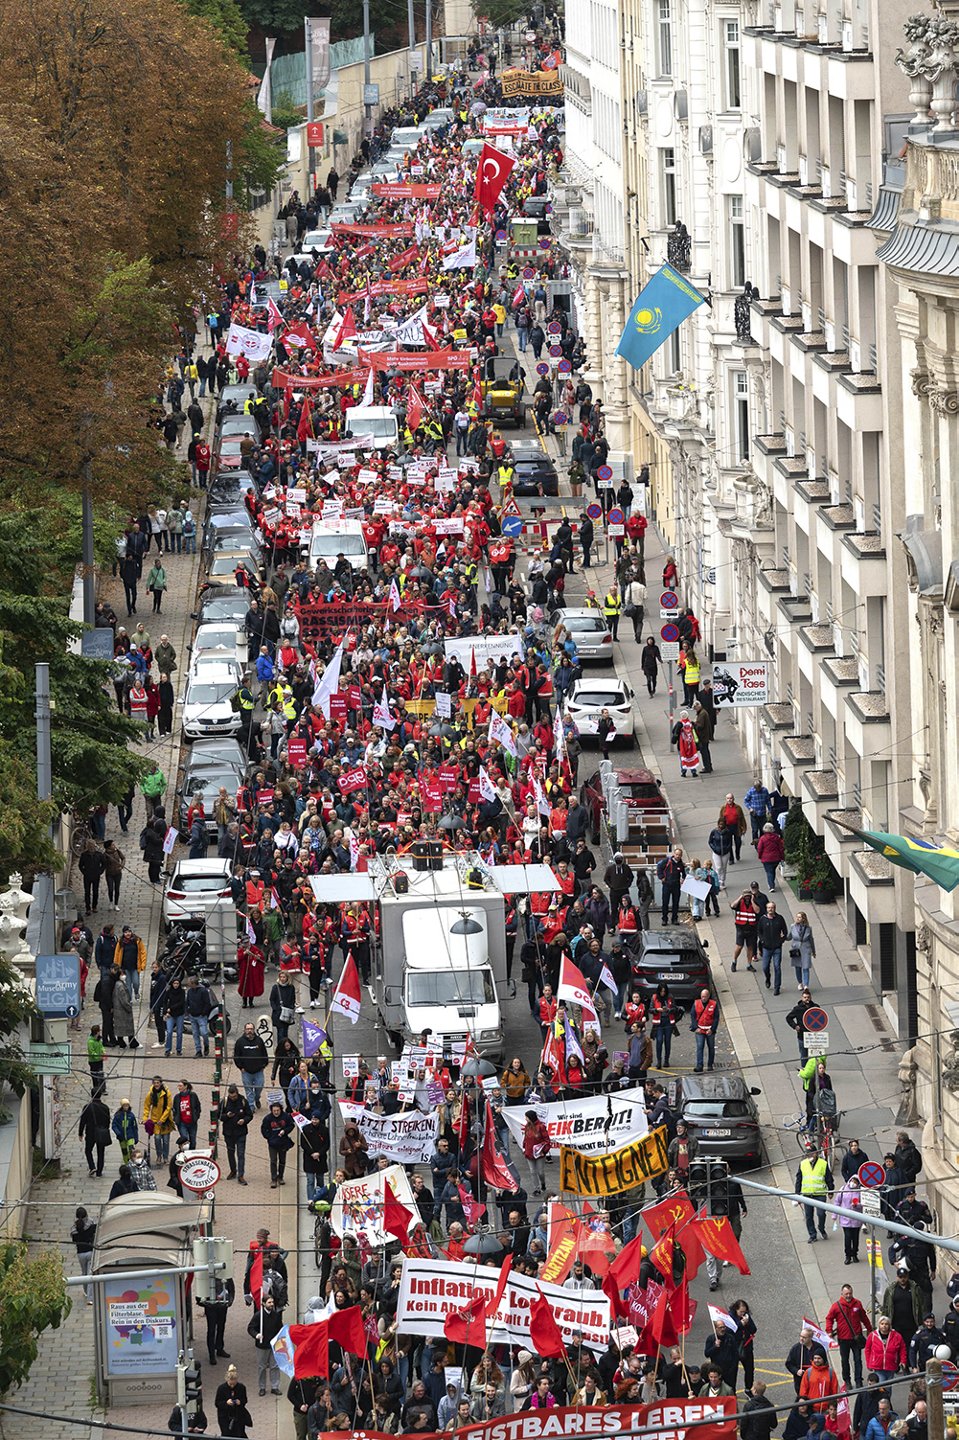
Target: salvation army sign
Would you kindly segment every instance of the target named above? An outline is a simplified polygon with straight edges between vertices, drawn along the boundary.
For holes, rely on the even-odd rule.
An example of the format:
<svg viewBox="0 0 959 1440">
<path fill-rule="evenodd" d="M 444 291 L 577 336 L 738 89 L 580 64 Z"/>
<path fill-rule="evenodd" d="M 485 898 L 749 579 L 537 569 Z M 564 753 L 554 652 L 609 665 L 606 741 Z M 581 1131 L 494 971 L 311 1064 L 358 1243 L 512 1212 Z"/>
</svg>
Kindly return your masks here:
<svg viewBox="0 0 959 1440">
<path fill-rule="evenodd" d="M 509 1277 L 500 1307 L 488 1323 L 489 1343 L 528 1344 L 530 1337 L 530 1307 L 540 1291 L 548 1301 L 567 1345 L 580 1333 L 584 1346 L 601 1354 L 609 1344 L 610 1308 L 608 1297 L 599 1290 L 577 1293 L 513 1272 Z M 461 1310 L 481 1290 L 492 1301 L 499 1278 L 499 1268 L 481 1267 L 476 1264 L 405 1257 L 396 1313 L 398 1333 L 443 1338 L 445 1318 L 454 1310 Z"/>
<path fill-rule="evenodd" d="M 657 1432 L 665 1440 L 732 1440 L 736 1433 L 735 1416 L 737 1400 L 734 1395 L 711 1399 L 696 1398 L 665 1400 L 649 1405 L 608 1405 L 525 1410 L 486 1422 L 479 1422 L 444 1433 L 456 1440 L 578 1440 L 585 1436 L 625 1436 L 646 1430 Z M 321 1432 L 317 1440 L 392 1440 L 380 1431 Z M 438 1435 L 426 1435 L 422 1440 L 439 1440 Z"/>
<path fill-rule="evenodd" d="M 513 1137 L 521 1144 L 526 1109 L 533 1108 L 547 1128 L 553 1147 L 563 1146 L 586 1154 L 601 1154 L 618 1149 L 649 1134 L 644 1093 L 641 1087 L 605 1095 L 579 1099 L 573 1108 L 566 1103 L 542 1104 L 503 1109 L 502 1116 Z"/>
<path fill-rule="evenodd" d="M 713 696 L 717 708 L 737 708 L 767 704 L 770 700 L 770 666 L 765 662 L 722 662 L 714 665 L 712 676 Z"/>
</svg>

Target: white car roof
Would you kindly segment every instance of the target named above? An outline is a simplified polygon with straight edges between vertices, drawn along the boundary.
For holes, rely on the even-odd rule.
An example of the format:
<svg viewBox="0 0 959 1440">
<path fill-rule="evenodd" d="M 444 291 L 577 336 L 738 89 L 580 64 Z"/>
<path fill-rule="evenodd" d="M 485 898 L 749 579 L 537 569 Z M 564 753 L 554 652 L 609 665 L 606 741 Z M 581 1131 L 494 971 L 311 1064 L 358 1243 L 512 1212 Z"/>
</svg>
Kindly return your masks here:
<svg viewBox="0 0 959 1440">
<path fill-rule="evenodd" d="M 183 874 L 221 874 L 229 877 L 233 863 L 229 860 L 214 857 L 209 859 L 182 859 L 176 862 L 175 869 Z"/>
<path fill-rule="evenodd" d="M 580 687 L 593 692 L 610 693 L 622 693 L 624 689 L 624 682 L 615 677 L 601 677 L 597 678 L 588 677 L 575 680 L 573 687 L 573 695 Z"/>
<path fill-rule="evenodd" d="M 232 682 L 236 680 L 236 666 L 219 660 L 215 660 L 211 662 L 203 662 L 202 667 L 203 673 L 202 677 L 203 683 L 207 684 L 214 681 Z M 189 678 L 199 678 L 194 670 Z"/>
</svg>

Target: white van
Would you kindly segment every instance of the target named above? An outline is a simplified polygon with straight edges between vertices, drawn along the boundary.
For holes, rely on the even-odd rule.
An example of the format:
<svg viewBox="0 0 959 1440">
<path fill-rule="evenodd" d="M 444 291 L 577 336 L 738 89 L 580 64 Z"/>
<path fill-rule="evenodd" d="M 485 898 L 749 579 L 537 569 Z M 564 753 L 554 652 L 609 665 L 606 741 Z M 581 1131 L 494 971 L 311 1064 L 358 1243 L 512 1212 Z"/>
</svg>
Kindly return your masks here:
<svg viewBox="0 0 959 1440">
<path fill-rule="evenodd" d="M 353 570 L 362 570 L 368 566 L 368 552 L 361 521 L 356 519 L 340 519 L 336 520 L 319 520 L 314 522 L 309 544 L 309 565 L 314 568 L 321 560 L 325 560 L 330 569 L 334 569 L 340 553 L 346 558 Z"/>
<path fill-rule="evenodd" d="M 347 435 L 372 436 L 375 449 L 380 450 L 389 448 L 400 449 L 399 432 L 397 418 L 391 406 L 349 407 L 346 413 Z"/>
<path fill-rule="evenodd" d="M 402 127 L 394 129 L 390 138 L 390 148 L 401 147 L 407 150 L 415 150 L 422 137 L 419 127 Z"/>
</svg>

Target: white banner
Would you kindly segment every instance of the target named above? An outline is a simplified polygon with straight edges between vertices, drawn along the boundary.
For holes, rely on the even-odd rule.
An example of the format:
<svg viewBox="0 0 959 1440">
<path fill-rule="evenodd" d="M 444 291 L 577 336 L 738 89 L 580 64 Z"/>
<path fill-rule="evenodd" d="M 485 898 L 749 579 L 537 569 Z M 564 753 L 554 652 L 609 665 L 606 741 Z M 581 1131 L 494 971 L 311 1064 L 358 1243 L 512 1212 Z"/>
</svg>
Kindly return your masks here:
<svg viewBox="0 0 959 1440">
<path fill-rule="evenodd" d="M 712 679 L 714 700 L 717 708 L 736 708 L 768 704 L 770 700 L 770 666 L 765 662 L 722 662 L 714 665 Z"/>
<path fill-rule="evenodd" d="M 487 1324 L 489 1343 L 527 1344 L 530 1337 L 530 1306 L 540 1291 L 550 1305 L 554 1316 L 568 1346 L 579 1333 L 585 1346 L 595 1352 L 605 1352 L 610 1338 L 610 1305 L 607 1296 L 598 1290 L 579 1294 L 565 1291 L 562 1287 L 511 1272 L 500 1307 Z M 463 1309 L 479 1290 L 492 1299 L 498 1284 L 499 1270 L 477 1264 L 405 1257 L 397 1307 L 397 1333 L 442 1338 L 444 1320 L 452 1311 Z"/>
<path fill-rule="evenodd" d="M 471 662 L 471 652 L 476 654 L 477 671 L 485 669 L 491 663 L 503 658 L 508 662 L 514 654 L 525 655 L 522 636 L 512 632 L 505 635 L 477 635 L 469 637 L 456 637 L 444 640 L 444 649 L 447 657 L 455 655 L 464 669 L 469 674 Z"/>
<path fill-rule="evenodd" d="M 379 1155 L 401 1164 L 416 1164 L 429 1161 L 435 1149 L 439 1126 L 439 1113 L 425 1114 L 418 1110 L 390 1115 L 379 1115 L 365 1109 L 361 1104 L 340 1100 L 339 1107 L 345 1122 L 354 1122 L 366 1141 L 369 1156 L 374 1159 Z"/>
<path fill-rule="evenodd" d="M 574 1107 L 565 1102 L 503 1107 L 502 1115 L 512 1135 L 521 1144 L 526 1109 L 534 1109 L 547 1128 L 554 1149 L 561 1145 L 584 1154 L 600 1154 L 619 1149 L 649 1134 L 644 1091 L 641 1087 L 593 1097 L 577 1097 Z"/>
<path fill-rule="evenodd" d="M 402 1165 L 394 1164 L 360 1179 L 345 1180 L 337 1189 L 331 1212 L 331 1221 L 334 1232 L 339 1236 L 363 1234 L 371 1246 L 380 1246 L 389 1242 L 393 1237 L 381 1229 L 385 1192 L 384 1187 L 388 1181 L 397 1200 L 414 1214 L 414 1220 L 418 1213 L 409 1180 Z"/>
<path fill-rule="evenodd" d="M 272 348 L 272 338 L 270 334 L 244 327 L 234 322 L 230 327 L 227 335 L 226 348 L 228 354 L 236 356 L 241 354 L 254 361 L 264 360 L 269 356 Z"/>
</svg>

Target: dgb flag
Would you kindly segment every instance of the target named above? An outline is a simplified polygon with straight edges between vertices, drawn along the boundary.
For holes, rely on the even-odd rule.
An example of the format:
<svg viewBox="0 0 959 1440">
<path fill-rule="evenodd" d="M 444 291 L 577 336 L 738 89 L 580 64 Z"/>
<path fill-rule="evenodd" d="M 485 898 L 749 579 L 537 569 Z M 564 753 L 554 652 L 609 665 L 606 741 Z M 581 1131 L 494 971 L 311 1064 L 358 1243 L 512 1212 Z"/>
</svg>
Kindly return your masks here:
<svg viewBox="0 0 959 1440">
<path fill-rule="evenodd" d="M 652 276 L 634 303 L 616 351 L 636 369 L 641 368 L 660 346 L 699 305 L 705 302 L 705 297 L 669 264 L 664 264 L 656 274 Z"/>
</svg>

